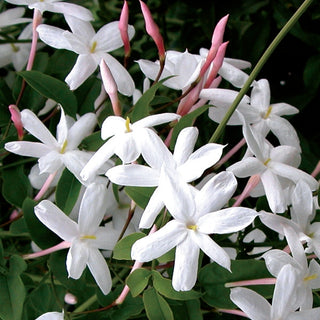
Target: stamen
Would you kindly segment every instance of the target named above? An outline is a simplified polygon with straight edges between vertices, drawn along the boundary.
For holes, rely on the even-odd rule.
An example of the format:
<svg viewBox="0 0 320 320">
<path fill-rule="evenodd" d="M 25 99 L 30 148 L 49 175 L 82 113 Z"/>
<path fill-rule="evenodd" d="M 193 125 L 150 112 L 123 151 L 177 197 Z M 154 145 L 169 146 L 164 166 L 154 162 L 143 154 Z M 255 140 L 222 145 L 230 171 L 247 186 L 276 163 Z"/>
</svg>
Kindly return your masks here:
<svg viewBox="0 0 320 320">
<path fill-rule="evenodd" d="M 80 239 L 82 240 L 85 239 L 89 239 L 93 240 L 96 239 L 96 236 L 92 235 L 84 235 L 83 237 L 82 235 Z"/>
<path fill-rule="evenodd" d="M 318 276 L 318 274 L 313 274 L 309 276 L 308 276 L 303 279 L 304 281 L 308 281 L 316 279 Z"/>
<path fill-rule="evenodd" d="M 65 140 L 61 148 L 60 152 L 61 154 L 65 153 L 66 149 L 68 143 L 67 140 Z"/>
<path fill-rule="evenodd" d="M 268 163 L 269 163 L 271 159 L 269 158 L 263 163 L 266 167 Z"/>
<path fill-rule="evenodd" d="M 272 110 L 272 106 L 269 106 L 268 109 L 263 118 L 266 119 L 268 118 Z"/>
<path fill-rule="evenodd" d="M 131 132 L 132 130 L 130 128 L 130 118 L 128 117 L 127 116 L 125 124 L 126 128 L 126 132 Z"/>
<path fill-rule="evenodd" d="M 90 49 L 90 53 L 94 53 L 97 45 L 97 43 L 95 40 L 92 44 L 92 45 Z"/>
<path fill-rule="evenodd" d="M 13 52 L 17 52 L 21 49 L 12 43 L 10 43 L 10 44 L 12 48 Z"/>
<path fill-rule="evenodd" d="M 191 230 L 196 231 L 197 229 L 197 225 L 188 225 L 187 228 Z"/>
</svg>

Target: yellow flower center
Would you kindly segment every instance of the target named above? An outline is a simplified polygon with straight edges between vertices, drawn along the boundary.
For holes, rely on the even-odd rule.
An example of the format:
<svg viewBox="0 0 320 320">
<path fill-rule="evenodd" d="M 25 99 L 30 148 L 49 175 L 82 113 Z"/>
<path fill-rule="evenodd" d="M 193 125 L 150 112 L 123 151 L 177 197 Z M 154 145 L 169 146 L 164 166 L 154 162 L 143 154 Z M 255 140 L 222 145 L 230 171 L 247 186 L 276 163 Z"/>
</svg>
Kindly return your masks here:
<svg viewBox="0 0 320 320">
<path fill-rule="evenodd" d="M 191 230 L 196 231 L 197 229 L 197 225 L 187 225 L 187 228 Z"/>
<path fill-rule="evenodd" d="M 130 118 L 128 117 L 127 116 L 125 124 L 126 130 L 127 133 L 132 131 L 130 128 Z"/>
<path fill-rule="evenodd" d="M 269 158 L 263 163 L 266 167 L 268 163 L 269 163 L 271 159 Z"/>
<path fill-rule="evenodd" d="M 308 281 L 316 279 L 318 276 L 317 274 L 313 274 L 311 275 L 310 275 L 306 277 L 302 280 L 307 281 Z"/>
<path fill-rule="evenodd" d="M 84 235 L 83 237 L 82 235 L 80 239 L 82 240 L 85 239 L 89 239 L 93 240 L 96 239 L 96 236 L 92 235 Z"/>
<path fill-rule="evenodd" d="M 95 40 L 92 44 L 92 45 L 90 49 L 90 53 L 94 53 L 97 45 L 97 43 Z"/>
<path fill-rule="evenodd" d="M 62 154 L 65 153 L 67 145 L 68 144 L 67 140 L 65 140 L 60 150 L 61 155 Z"/>
<path fill-rule="evenodd" d="M 263 118 L 266 119 L 268 118 L 272 110 L 272 106 L 269 106 L 268 109 Z"/>
</svg>

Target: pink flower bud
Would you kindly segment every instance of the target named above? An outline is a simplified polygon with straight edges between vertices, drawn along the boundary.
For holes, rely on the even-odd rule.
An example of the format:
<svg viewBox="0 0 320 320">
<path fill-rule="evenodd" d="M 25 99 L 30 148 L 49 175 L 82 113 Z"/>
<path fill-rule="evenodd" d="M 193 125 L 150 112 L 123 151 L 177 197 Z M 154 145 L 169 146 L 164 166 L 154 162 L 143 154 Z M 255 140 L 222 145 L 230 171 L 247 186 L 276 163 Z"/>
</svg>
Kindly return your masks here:
<svg viewBox="0 0 320 320">
<path fill-rule="evenodd" d="M 144 17 L 146 28 L 147 33 L 151 36 L 155 43 L 158 49 L 160 60 L 164 60 L 165 56 L 165 49 L 163 39 L 161 35 L 158 27 L 154 21 L 153 19 L 150 11 L 146 4 L 140 0 L 141 9 Z"/>
<path fill-rule="evenodd" d="M 9 107 L 8 107 L 11 114 L 11 119 L 13 122 L 18 134 L 18 139 L 21 140 L 22 140 L 24 135 L 23 128 L 23 124 L 22 124 L 20 111 L 16 105 L 11 104 Z"/>
<path fill-rule="evenodd" d="M 102 59 L 100 63 L 100 70 L 103 83 L 105 89 L 110 98 L 111 102 L 114 112 L 115 115 L 120 116 L 121 114 L 118 96 L 117 90 L 118 91 L 117 85 L 111 72 L 109 68 L 103 59 Z"/>
<path fill-rule="evenodd" d="M 128 34 L 128 28 L 129 10 L 127 1 L 124 1 L 124 4 L 121 13 L 119 23 L 119 28 L 121 37 L 124 44 L 125 55 L 127 58 L 130 54 L 131 49 L 130 46 L 130 42 Z"/>
</svg>

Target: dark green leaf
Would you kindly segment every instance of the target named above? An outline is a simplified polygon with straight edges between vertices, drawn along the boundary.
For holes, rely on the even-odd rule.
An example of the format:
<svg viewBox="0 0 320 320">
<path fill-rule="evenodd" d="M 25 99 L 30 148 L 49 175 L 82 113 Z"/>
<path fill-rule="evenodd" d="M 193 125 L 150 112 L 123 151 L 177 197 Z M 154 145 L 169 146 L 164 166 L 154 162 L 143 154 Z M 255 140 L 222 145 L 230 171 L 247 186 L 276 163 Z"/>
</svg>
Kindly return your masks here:
<svg viewBox="0 0 320 320">
<path fill-rule="evenodd" d="M 97 151 L 105 142 L 101 137 L 101 133 L 102 132 L 98 131 L 84 138 L 81 143 L 80 147 L 86 150 L 91 151 Z"/>
<path fill-rule="evenodd" d="M 203 318 L 201 310 L 200 301 L 198 298 L 197 300 L 193 300 L 179 301 L 179 305 L 178 303 L 170 306 L 174 314 L 175 320 L 202 320 Z"/>
<path fill-rule="evenodd" d="M 227 283 L 244 280 L 248 280 L 272 277 L 266 268 L 264 261 L 251 259 L 253 260 L 232 260 L 231 267 L 231 272 L 215 263 L 208 264 L 200 270 L 198 277 L 198 281 L 205 291 L 205 295 L 202 297 L 205 302 L 211 306 L 218 308 L 234 308 L 236 307 L 230 299 L 230 288 L 225 287 L 226 282 Z M 273 285 L 261 285 L 259 286 L 251 286 L 250 288 L 267 298 L 271 297 L 273 290 Z"/>
<path fill-rule="evenodd" d="M 2 193 L 5 199 L 10 203 L 16 206 L 21 208 L 22 204 L 24 200 L 27 196 L 31 196 L 32 189 L 29 180 L 26 176 L 23 171 L 23 166 L 18 166 L 4 170 L 3 171 L 3 178 Z"/>
<path fill-rule="evenodd" d="M 175 300 L 189 300 L 196 299 L 202 296 L 203 295 L 199 292 L 193 290 L 187 291 L 176 291 L 172 286 L 172 281 L 163 277 L 159 272 L 153 270 L 152 273 L 153 281 L 153 285 L 154 287 L 159 293 L 167 298 Z"/>
<path fill-rule="evenodd" d="M 117 243 L 114 248 L 113 253 L 113 258 L 120 260 L 132 260 L 131 255 L 131 248 L 134 243 L 139 239 L 144 238 L 142 237 L 147 236 L 143 233 L 134 233 L 125 237 L 118 242 Z"/>
<path fill-rule="evenodd" d="M 151 276 L 151 271 L 143 268 L 139 268 L 133 272 L 127 277 L 126 282 L 130 289 L 130 291 L 133 297 L 135 297 L 139 295 L 145 288 L 148 285 L 149 279 Z"/>
<path fill-rule="evenodd" d="M 143 300 L 148 319 L 151 320 L 174 320 L 173 312 L 172 311 L 169 305 L 165 299 L 160 295 L 157 292 L 154 288 L 150 288 L 145 291 L 144 292 L 143 296 Z"/>
<path fill-rule="evenodd" d="M 128 187 L 128 186 L 124 188 L 124 189 L 126 193 L 131 199 L 135 201 L 136 204 L 140 207 L 144 209 L 147 205 L 155 189 L 155 187 Z"/>
<path fill-rule="evenodd" d="M 77 100 L 75 96 L 65 83 L 51 76 L 42 73 L 37 71 L 22 71 L 18 73 L 18 74 L 25 79 L 26 82 L 35 90 L 42 95 L 55 101 L 61 104 L 65 112 L 69 115 L 75 118 L 76 113 L 77 109 Z"/>
<path fill-rule="evenodd" d="M 57 206 L 66 214 L 69 215 L 73 208 L 78 198 L 81 187 L 81 183 L 79 181 L 68 169 L 64 169 L 64 170 L 59 180 L 56 190 L 55 197 Z"/>
</svg>

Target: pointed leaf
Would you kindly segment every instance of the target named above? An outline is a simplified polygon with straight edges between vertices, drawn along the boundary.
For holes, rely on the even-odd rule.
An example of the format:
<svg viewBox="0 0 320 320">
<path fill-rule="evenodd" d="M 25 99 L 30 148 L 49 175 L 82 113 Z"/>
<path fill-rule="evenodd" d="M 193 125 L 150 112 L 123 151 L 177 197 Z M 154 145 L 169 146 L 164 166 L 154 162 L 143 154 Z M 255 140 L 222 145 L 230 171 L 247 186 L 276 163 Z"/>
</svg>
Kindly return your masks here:
<svg viewBox="0 0 320 320">
<path fill-rule="evenodd" d="M 155 187 L 128 187 L 128 186 L 124 188 L 125 193 L 140 207 L 144 209 L 147 205 L 155 189 Z"/>
<path fill-rule="evenodd" d="M 125 237 L 118 242 L 117 243 L 114 248 L 113 253 L 113 257 L 114 259 L 123 260 L 132 260 L 131 255 L 131 248 L 134 243 L 139 239 L 146 236 L 144 233 L 134 233 Z"/>
<path fill-rule="evenodd" d="M 139 268 L 130 274 L 126 280 L 126 284 L 129 286 L 132 296 L 135 297 L 139 295 L 145 288 L 148 285 L 149 279 L 151 276 L 151 271 L 143 268 Z"/>
</svg>

